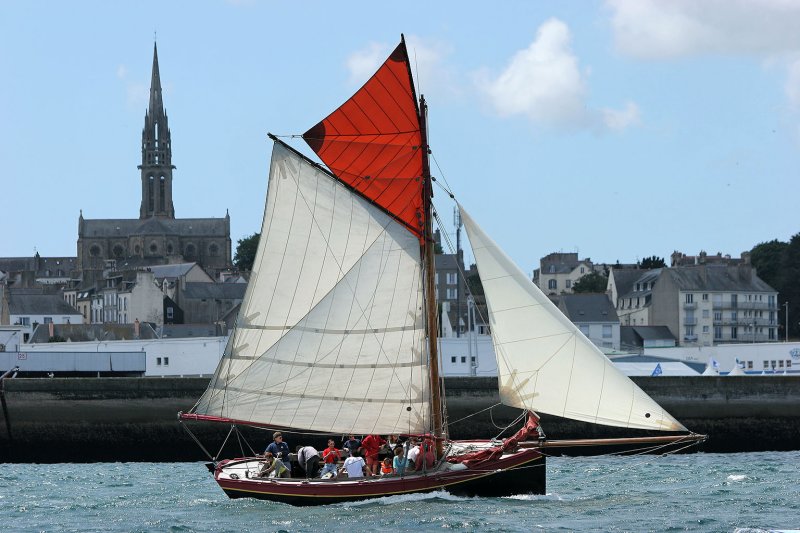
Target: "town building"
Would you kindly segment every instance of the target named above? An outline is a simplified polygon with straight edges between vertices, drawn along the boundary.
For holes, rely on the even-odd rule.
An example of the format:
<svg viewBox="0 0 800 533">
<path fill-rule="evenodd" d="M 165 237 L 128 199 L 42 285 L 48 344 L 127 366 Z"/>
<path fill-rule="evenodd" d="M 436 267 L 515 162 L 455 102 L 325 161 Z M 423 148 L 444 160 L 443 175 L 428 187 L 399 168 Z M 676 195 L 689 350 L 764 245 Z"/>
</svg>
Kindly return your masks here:
<svg viewBox="0 0 800 533">
<path fill-rule="evenodd" d="M 590 258 L 579 259 L 577 253 L 567 253 L 555 252 L 540 259 L 540 268 L 533 271 L 533 281 L 545 295 L 571 294 L 573 285 L 583 276 L 592 272 L 594 268 Z"/>
<path fill-rule="evenodd" d="M 565 294 L 555 297 L 556 304 L 561 312 L 575 324 L 584 335 L 597 346 L 605 351 L 620 350 L 620 322 L 615 309 L 608 297 L 604 294 L 587 294 Z"/>
<path fill-rule="evenodd" d="M 750 264 L 742 263 L 734 266 L 714 263 L 692 266 L 646 270 L 612 270 L 609 279 L 609 295 L 614 301 L 623 326 L 662 325 L 667 327 L 681 346 L 709 346 L 722 343 L 750 343 L 778 341 L 777 292 L 757 276 L 755 269 Z"/>
<path fill-rule="evenodd" d="M 22 342 L 28 342 L 36 326 L 40 324 L 48 326 L 49 330 L 49 338 L 54 336 L 52 327 L 56 324 L 80 324 L 82 319 L 77 309 L 67 303 L 60 295 L 46 292 L 42 289 L 6 288 L 0 292 L 1 299 L 0 306 L 7 310 L 8 322 L 4 325 L 12 325 L 19 326 L 22 337 Z"/>
</svg>

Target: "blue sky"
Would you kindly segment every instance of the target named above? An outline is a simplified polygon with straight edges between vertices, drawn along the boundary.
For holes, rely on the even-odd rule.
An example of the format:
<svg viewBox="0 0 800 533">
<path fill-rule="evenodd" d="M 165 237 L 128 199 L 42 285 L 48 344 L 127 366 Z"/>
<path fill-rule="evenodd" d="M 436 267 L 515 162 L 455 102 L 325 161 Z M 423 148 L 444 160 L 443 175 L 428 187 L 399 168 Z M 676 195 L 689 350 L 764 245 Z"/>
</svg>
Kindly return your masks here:
<svg viewBox="0 0 800 533">
<path fill-rule="evenodd" d="M 224 1 L 55 2 L 2 0 L 0 6 L 0 170 L 3 174 L 0 213 L 0 256 L 75 255 L 79 211 L 87 218 L 137 218 L 140 199 L 139 146 L 148 95 L 154 31 L 157 35 L 162 84 L 173 139 L 174 201 L 177 217 L 221 217 L 230 210 L 233 242 L 260 229 L 271 144 L 266 133 L 299 134 L 328 114 L 361 85 L 405 33 L 420 90 L 429 101 L 434 174 L 447 180 L 461 203 L 526 272 L 538 266 L 539 257 L 555 251 L 574 251 L 597 262 L 632 262 L 652 254 L 667 258 L 673 250 L 738 255 L 761 241 L 789 238 L 800 230 L 797 182 L 800 144 L 800 3 L 786 0 L 617 0 L 605 2 L 509 1 L 488 9 L 486 2 L 458 1 L 393 3 Z M 452 221 L 452 207 L 440 194 L 435 198 L 443 220 Z"/>
</svg>

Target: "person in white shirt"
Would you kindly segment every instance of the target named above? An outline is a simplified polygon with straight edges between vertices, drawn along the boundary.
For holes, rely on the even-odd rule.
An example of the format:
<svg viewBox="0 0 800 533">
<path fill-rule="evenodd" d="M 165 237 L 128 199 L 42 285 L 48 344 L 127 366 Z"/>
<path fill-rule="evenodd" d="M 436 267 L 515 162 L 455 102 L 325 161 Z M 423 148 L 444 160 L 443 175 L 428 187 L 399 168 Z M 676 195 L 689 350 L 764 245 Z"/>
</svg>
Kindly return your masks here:
<svg viewBox="0 0 800 533">
<path fill-rule="evenodd" d="M 351 456 L 346 459 L 343 464 L 343 469 L 348 475 L 348 479 L 365 477 L 364 476 L 365 471 L 368 472 L 364 459 L 360 457 L 358 450 L 351 450 Z"/>
<path fill-rule="evenodd" d="M 411 437 L 407 444 L 409 448 L 406 454 L 407 460 L 407 470 L 413 471 L 416 467 L 420 450 L 415 438 Z"/>
</svg>

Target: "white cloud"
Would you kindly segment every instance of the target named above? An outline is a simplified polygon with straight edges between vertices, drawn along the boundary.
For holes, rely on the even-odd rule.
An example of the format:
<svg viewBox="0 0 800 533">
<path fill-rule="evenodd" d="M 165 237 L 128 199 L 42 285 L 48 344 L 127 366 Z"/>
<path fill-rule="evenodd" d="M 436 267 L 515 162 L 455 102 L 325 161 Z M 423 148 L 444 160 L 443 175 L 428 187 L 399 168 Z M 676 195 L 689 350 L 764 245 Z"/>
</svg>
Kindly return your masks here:
<svg viewBox="0 0 800 533">
<path fill-rule="evenodd" d="M 366 82 L 378 68 L 386 59 L 390 52 L 389 46 L 385 44 L 372 42 L 368 44 L 366 48 L 355 52 L 348 57 L 346 61 L 346 66 L 350 74 L 350 83 L 360 85 Z"/>
<path fill-rule="evenodd" d="M 612 13 L 611 23 L 617 48 L 624 54 L 645 59 L 662 59 L 703 54 L 742 55 L 768 56 L 800 50 L 800 2 L 791 0 L 607 0 L 606 4 Z"/>
<path fill-rule="evenodd" d="M 601 110 L 602 122 L 611 130 L 616 131 L 620 131 L 640 123 L 640 114 L 638 105 L 633 102 L 628 102 L 623 110 L 605 109 Z"/>
<path fill-rule="evenodd" d="M 458 84 L 454 82 L 456 76 L 451 68 L 445 64 L 446 58 L 452 53 L 452 47 L 444 41 L 423 38 L 415 35 L 408 35 L 406 41 L 412 71 L 418 91 L 444 93 L 451 96 L 459 93 Z M 361 85 L 367 81 L 387 58 L 394 47 L 384 43 L 371 42 L 364 48 L 353 53 L 346 59 L 346 66 L 349 72 L 349 82 L 353 85 Z"/>
<path fill-rule="evenodd" d="M 527 48 L 516 53 L 504 71 L 493 80 L 484 72 L 478 76 L 477 83 L 488 98 L 496 112 L 501 116 L 524 115 L 535 122 L 558 129 L 568 129 L 621 130 L 639 122 L 639 107 L 630 101 L 622 111 L 610 109 L 594 110 L 588 107 L 587 71 L 581 72 L 577 58 L 571 50 L 571 35 L 568 26 L 558 19 L 550 19 L 539 27 L 535 39 Z"/>
<path fill-rule="evenodd" d="M 787 80 L 785 86 L 785 91 L 791 107 L 795 111 L 800 111 L 800 59 L 799 59 L 792 62 L 789 66 Z"/>
</svg>

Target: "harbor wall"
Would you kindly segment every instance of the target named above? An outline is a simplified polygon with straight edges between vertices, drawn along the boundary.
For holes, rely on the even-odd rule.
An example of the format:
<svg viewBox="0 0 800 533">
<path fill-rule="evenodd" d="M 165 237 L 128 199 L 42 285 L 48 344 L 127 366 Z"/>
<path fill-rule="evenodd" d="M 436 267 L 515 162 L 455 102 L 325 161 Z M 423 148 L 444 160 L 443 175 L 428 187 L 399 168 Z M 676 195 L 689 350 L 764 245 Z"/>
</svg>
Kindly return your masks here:
<svg viewBox="0 0 800 533">
<path fill-rule="evenodd" d="M 177 413 L 191 408 L 208 385 L 208 378 L 55 378 L 51 379 L 7 379 L 2 382 L 3 409 L 0 413 L 0 462 L 160 461 L 203 460 L 207 458 L 177 421 Z M 692 431 L 710 435 L 702 450 L 709 452 L 800 450 L 800 376 L 663 377 L 634 379 L 641 387 Z M 445 385 L 450 433 L 452 438 L 483 438 L 497 435 L 520 414 L 519 410 L 499 405 L 496 378 L 445 378 Z M 594 438 L 642 435 L 646 433 L 581 423 L 544 415 L 541 423 L 549 438 Z M 211 455 L 216 455 L 230 428 L 224 424 L 186 422 Z M 243 427 L 241 439 L 231 435 L 225 453 L 249 452 L 247 444 L 260 451 L 271 439 L 271 431 Z M 289 444 L 320 444 L 312 437 L 287 434 Z"/>
</svg>

